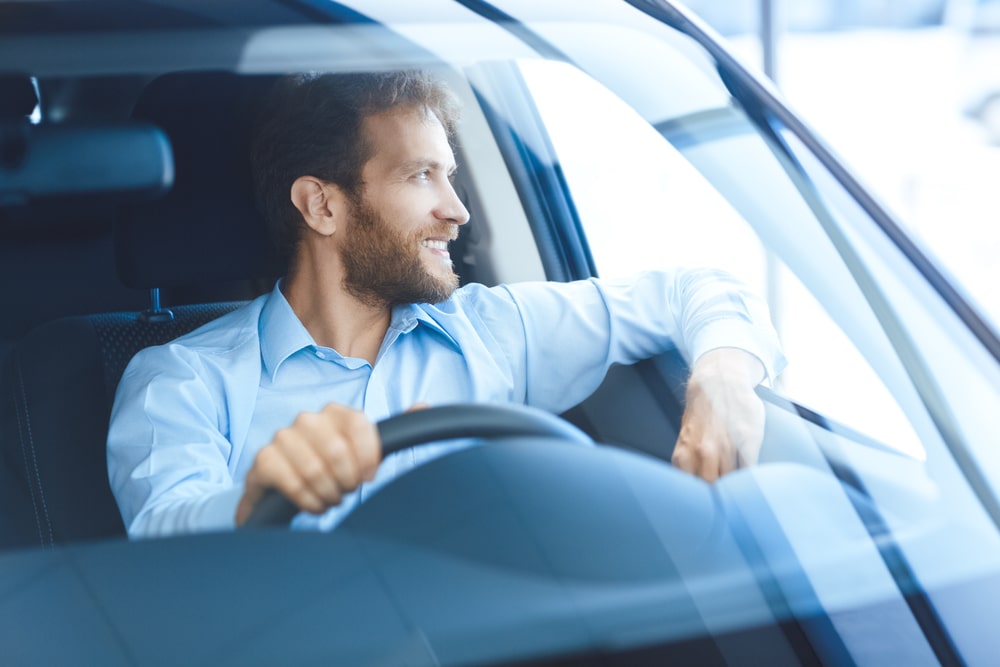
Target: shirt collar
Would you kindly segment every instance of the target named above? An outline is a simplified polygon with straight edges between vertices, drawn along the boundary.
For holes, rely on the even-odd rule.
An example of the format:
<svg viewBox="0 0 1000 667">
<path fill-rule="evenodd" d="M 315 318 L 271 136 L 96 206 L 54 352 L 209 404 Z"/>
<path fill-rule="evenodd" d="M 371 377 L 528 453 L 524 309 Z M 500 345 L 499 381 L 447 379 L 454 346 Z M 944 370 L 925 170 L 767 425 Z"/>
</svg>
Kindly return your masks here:
<svg viewBox="0 0 1000 667">
<path fill-rule="evenodd" d="M 405 334 L 414 330 L 418 324 L 425 326 L 441 335 L 457 349 L 461 349 L 458 342 L 439 322 L 429 311 L 437 308 L 423 304 L 408 304 L 395 307 L 393 312 L 390 330 L 394 330 L 401 334 Z"/>
<path fill-rule="evenodd" d="M 279 280 L 262 308 L 259 324 L 260 349 L 265 373 L 273 380 L 281 363 L 293 354 L 305 348 L 315 347 L 315 341 L 298 318 L 284 296 L 280 288 L 283 281 Z"/>
<path fill-rule="evenodd" d="M 315 341 L 298 318 L 280 289 L 283 280 L 279 280 L 262 308 L 258 330 L 264 372 L 273 380 L 278 369 L 285 360 L 302 349 L 317 348 Z M 397 336 L 412 332 L 419 324 L 439 333 L 456 348 L 461 349 L 457 341 L 427 310 L 435 307 L 419 304 L 407 304 L 394 307 L 387 337 L 382 346 L 394 341 Z"/>
</svg>

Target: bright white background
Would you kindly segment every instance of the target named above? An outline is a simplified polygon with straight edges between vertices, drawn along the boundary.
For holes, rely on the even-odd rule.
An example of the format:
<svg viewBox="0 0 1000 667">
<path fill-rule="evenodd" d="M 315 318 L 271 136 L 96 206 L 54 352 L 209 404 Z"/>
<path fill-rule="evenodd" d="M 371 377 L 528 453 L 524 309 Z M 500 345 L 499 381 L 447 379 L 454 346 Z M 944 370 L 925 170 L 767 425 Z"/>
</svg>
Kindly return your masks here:
<svg viewBox="0 0 1000 667">
<path fill-rule="evenodd" d="M 776 55 L 776 83 L 791 104 L 919 239 L 925 247 L 962 284 L 987 317 L 1000 328 L 1000 147 L 991 144 L 984 129 L 961 112 L 988 85 L 991 74 L 1000 91 L 1000 50 L 986 54 L 971 51 L 964 32 L 947 27 L 911 29 L 858 29 L 840 32 L 786 33 L 779 38 Z M 760 69 L 760 47 L 756 38 L 730 38 L 730 43 L 748 64 Z"/>
</svg>

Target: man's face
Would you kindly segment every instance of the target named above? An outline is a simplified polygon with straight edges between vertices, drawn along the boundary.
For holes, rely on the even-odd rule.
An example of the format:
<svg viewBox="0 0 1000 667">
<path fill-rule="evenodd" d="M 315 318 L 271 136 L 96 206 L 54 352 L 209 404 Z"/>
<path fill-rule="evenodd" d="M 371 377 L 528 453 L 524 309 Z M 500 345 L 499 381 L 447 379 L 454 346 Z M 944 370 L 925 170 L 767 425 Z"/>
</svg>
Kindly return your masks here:
<svg viewBox="0 0 1000 667">
<path fill-rule="evenodd" d="M 458 236 L 458 226 L 468 221 L 469 215 L 453 189 L 451 179 L 456 168 L 453 154 L 443 127 L 433 114 L 422 109 L 400 108 L 369 116 L 362 127 L 373 148 L 373 156 L 363 167 L 361 193 L 354 198 L 351 222 L 341 246 L 341 256 L 345 271 L 345 286 L 354 296 L 371 305 L 392 305 L 421 302 L 434 303 L 447 299 L 458 285 L 447 245 Z"/>
</svg>

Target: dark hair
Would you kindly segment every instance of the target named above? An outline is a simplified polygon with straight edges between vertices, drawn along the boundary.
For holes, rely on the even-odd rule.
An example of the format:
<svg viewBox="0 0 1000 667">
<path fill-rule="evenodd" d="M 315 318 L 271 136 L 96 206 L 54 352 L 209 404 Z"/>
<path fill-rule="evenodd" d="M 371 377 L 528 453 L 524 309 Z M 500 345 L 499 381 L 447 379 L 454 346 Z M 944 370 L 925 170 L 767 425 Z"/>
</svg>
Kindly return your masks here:
<svg viewBox="0 0 1000 667">
<path fill-rule="evenodd" d="M 365 117 L 396 107 L 424 107 L 435 114 L 451 139 L 459 114 L 459 105 L 454 95 L 443 82 L 424 71 L 399 71 L 395 72 L 337 74 L 301 74 L 284 77 L 276 83 L 259 116 L 252 143 L 251 162 L 257 202 L 278 251 L 286 262 L 292 263 L 304 222 L 300 213 L 290 201 L 290 187 L 298 177 L 310 175 L 340 186 L 352 197 L 360 192 L 362 168 L 371 156 L 372 148 L 360 130 Z"/>
</svg>

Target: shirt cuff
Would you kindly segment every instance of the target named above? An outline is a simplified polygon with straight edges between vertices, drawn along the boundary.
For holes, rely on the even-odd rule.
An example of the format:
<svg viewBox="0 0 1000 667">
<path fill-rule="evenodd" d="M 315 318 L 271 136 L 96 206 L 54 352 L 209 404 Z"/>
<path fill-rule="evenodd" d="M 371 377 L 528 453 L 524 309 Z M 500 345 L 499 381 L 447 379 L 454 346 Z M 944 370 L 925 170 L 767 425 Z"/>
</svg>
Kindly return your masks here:
<svg viewBox="0 0 1000 667">
<path fill-rule="evenodd" d="M 241 482 L 228 488 L 200 498 L 179 500 L 150 508 L 148 512 L 138 515 L 128 530 L 129 537 L 133 539 L 201 532 L 221 532 L 234 530 L 236 509 L 243 494 L 244 488 Z"/>
<path fill-rule="evenodd" d="M 787 361 L 778 343 L 777 335 L 772 331 L 761 331 L 760 328 L 738 319 L 720 319 L 704 327 L 698 334 L 692 346 L 690 363 L 692 367 L 696 360 L 706 353 L 719 348 L 735 348 L 740 349 L 756 357 L 764 365 L 765 377 L 761 384 L 770 384 L 786 367 Z"/>
</svg>

